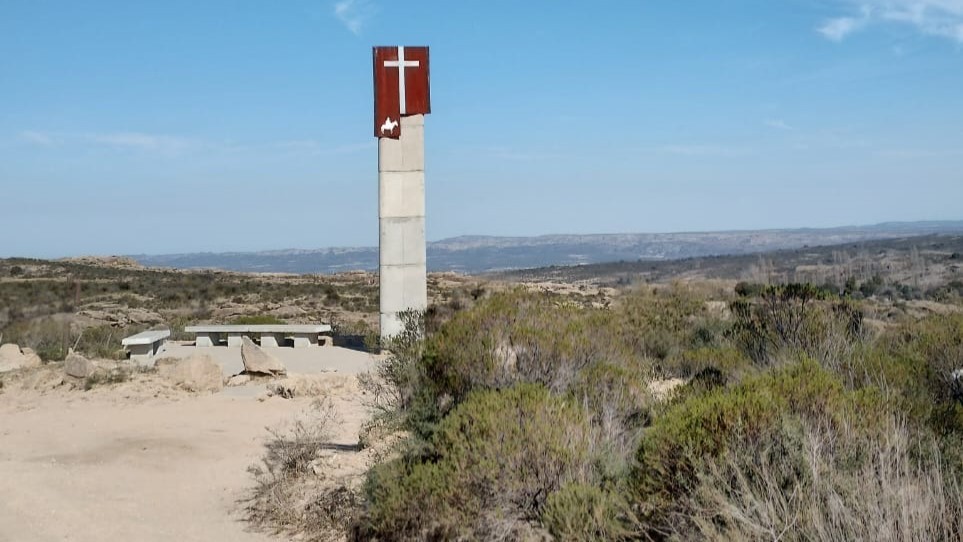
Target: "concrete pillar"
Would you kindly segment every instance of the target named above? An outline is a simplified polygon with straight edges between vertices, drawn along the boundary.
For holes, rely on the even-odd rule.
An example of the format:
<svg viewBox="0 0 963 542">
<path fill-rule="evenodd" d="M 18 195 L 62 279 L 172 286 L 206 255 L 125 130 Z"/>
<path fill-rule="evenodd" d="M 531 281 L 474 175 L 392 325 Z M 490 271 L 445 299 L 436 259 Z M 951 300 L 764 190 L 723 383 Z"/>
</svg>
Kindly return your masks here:
<svg viewBox="0 0 963 542">
<path fill-rule="evenodd" d="M 307 334 L 303 333 L 297 333 L 293 335 L 293 348 L 306 348 L 318 346 L 318 333 L 311 333 Z"/>
<path fill-rule="evenodd" d="M 379 138 L 379 145 L 380 313 L 381 338 L 387 338 L 398 334 L 403 329 L 398 314 L 408 309 L 423 310 L 427 308 L 425 212 L 424 139 L 424 115 L 401 117 L 401 139 Z"/>
<path fill-rule="evenodd" d="M 242 347 L 242 340 L 243 334 L 238 332 L 229 332 L 227 339 L 227 347 Z"/>
<path fill-rule="evenodd" d="M 263 349 L 265 347 L 270 347 L 275 348 L 279 347 L 278 336 L 272 333 L 262 333 L 260 337 L 260 345 Z"/>
<path fill-rule="evenodd" d="M 195 347 L 210 347 L 214 345 L 212 334 L 208 333 L 197 333 L 196 338 Z"/>
</svg>

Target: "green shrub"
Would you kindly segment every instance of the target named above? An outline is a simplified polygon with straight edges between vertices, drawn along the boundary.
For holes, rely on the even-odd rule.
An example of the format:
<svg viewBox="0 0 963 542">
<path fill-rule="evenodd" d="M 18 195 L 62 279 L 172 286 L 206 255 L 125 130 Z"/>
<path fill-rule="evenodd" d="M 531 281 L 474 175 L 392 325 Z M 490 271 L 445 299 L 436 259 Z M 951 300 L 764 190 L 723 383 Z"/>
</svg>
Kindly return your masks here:
<svg viewBox="0 0 963 542">
<path fill-rule="evenodd" d="M 963 314 L 932 315 L 921 320 L 909 322 L 886 334 L 881 341 L 884 346 L 898 362 L 897 366 L 903 368 L 902 378 L 893 378 L 903 391 L 905 396 L 915 400 L 916 405 L 930 408 L 929 416 L 934 428 L 940 433 L 955 432 L 963 433 L 963 379 L 954 376 L 954 372 L 963 368 Z"/>
<path fill-rule="evenodd" d="M 731 335 L 737 345 L 758 365 L 770 365 L 798 353 L 803 353 L 830 367 L 835 367 L 862 338 L 862 312 L 849 301 L 834 298 L 826 292 L 810 284 L 791 283 L 784 285 L 769 287 L 759 300 L 740 299 L 730 304 L 735 319 Z"/>
<path fill-rule="evenodd" d="M 645 357 L 663 360 L 684 350 L 697 339 L 693 331 L 700 326 L 692 324 L 705 321 L 705 300 L 680 286 L 675 286 L 669 289 L 650 291 L 646 289 L 639 289 L 625 296 L 614 310 L 615 322 L 608 324 L 619 330 L 618 337 L 628 337 L 632 352 Z"/>
<path fill-rule="evenodd" d="M 681 513 L 686 498 L 696 487 L 700 474 L 708 465 L 734 447 L 744 446 L 793 448 L 786 438 L 786 428 L 798 427 L 803 422 L 832 427 L 848 427 L 853 431 L 872 434 L 877 417 L 888 412 L 879 395 L 868 391 L 848 392 L 837 377 L 813 361 L 805 360 L 747 380 L 732 389 L 717 389 L 701 395 L 692 395 L 672 407 L 654 423 L 643 439 L 636 456 L 638 466 L 632 476 L 636 494 L 647 511 L 651 527 L 657 530 L 667 528 L 671 515 Z"/>
<path fill-rule="evenodd" d="M 377 423 L 393 427 L 399 425 L 414 403 L 415 395 L 420 386 L 425 386 L 422 359 L 425 347 L 424 334 L 424 313 L 419 311 L 404 311 L 399 316 L 403 326 L 402 332 L 388 340 L 386 345 L 388 353 L 375 367 L 372 371 L 360 374 L 358 378 L 360 386 L 367 396 L 367 404 L 373 408 Z"/>
<path fill-rule="evenodd" d="M 284 320 L 272 315 L 250 315 L 248 316 L 240 316 L 231 321 L 231 324 L 236 325 L 282 325 L 286 323 Z"/>
<path fill-rule="evenodd" d="M 548 496 L 566 483 L 583 479 L 590 467 L 590 429 L 582 411 L 570 401 L 551 394 L 542 386 L 521 384 L 504 391 L 482 391 L 474 393 L 442 420 L 426 454 L 420 457 L 398 459 L 372 470 L 365 485 L 369 506 L 357 529 L 358 536 L 386 539 L 418 539 L 429 536 L 483 538 L 497 523 L 538 519 Z"/>
<path fill-rule="evenodd" d="M 541 516 L 541 522 L 557 540 L 584 542 L 604 540 L 613 541 L 630 540 L 638 538 L 637 523 L 630 505 L 622 495 L 616 492 L 607 491 L 595 486 L 571 482 L 549 496 Z"/>
<path fill-rule="evenodd" d="M 654 401 L 648 389 L 649 376 L 643 368 L 631 368 L 600 361 L 591 365 L 581 371 L 569 391 L 569 396 L 584 409 L 597 433 L 596 442 L 597 453 L 605 454 L 606 464 L 600 466 L 603 476 L 621 473 L 629 456 L 636 445 L 641 431 L 651 420 L 651 411 Z"/>
<path fill-rule="evenodd" d="M 761 295 L 766 291 L 767 287 L 765 284 L 757 283 L 752 283 L 745 281 L 740 281 L 734 286 L 735 293 L 741 297 L 756 297 Z"/>
<path fill-rule="evenodd" d="M 753 367 L 752 362 L 741 349 L 730 346 L 722 346 L 718 347 L 704 347 L 685 351 L 657 365 L 666 376 L 689 378 L 694 376 L 709 368 L 715 369 L 727 376 L 736 376 L 751 371 Z"/>
<path fill-rule="evenodd" d="M 613 315 L 607 311 L 583 308 L 559 302 L 552 297 L 520 291 L 494 295 L 479 302 L 471 309 L 456 314 L 429 337 L 424 358 L 425 383 L 420 392 L 427 395 L 418 400 L 424 405 L 437 405 L 437 412 L 428 412 L 430 419 L 440 419 L 448 409 L 462 401 L 474 390 L 507 388 L 517 383 L 537 383 L 559 392 L 568 388 L 582 368 L 599 361 L 630 363 L 631 356 L 627 350 L 629 338 L 613 325 Z"/>
</svg>

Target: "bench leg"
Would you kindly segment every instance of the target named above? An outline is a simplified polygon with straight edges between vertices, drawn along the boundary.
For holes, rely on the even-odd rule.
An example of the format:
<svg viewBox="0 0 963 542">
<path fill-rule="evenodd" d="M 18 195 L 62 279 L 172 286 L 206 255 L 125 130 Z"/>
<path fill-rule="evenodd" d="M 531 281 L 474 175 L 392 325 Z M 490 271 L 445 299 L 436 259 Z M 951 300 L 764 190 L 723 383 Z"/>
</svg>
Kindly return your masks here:
<svg viewBox="0 0 963 542">
<path fill-rule="evenodd" d="M 152 356 L 156 356 L 164 350 L 167 341 L 166 339 L 162 339 L 150 345 L 152 346 L 151 351 L 152 349 Z"/>
<path fill-rule="evenodd" d="M 210 347 L 214 345 L 211 333 L 197 333 L 196 337 L 195 346 L 198 347 Z"/>
<path fill-rule="evenodd" d="M 270 333 L 262 333 L 260 343 L 261 348 L 266 347 L 276 348 L 280 346 L 279 345 L 278 336 L 274 334 Z M 283 335 L 282 338 L 283 341 Z"/>
<path fill-rule="evenodd" d="M 311 334 L 295 334 L 293 338 L 294 342 L 294 348 L 305 348 L 315 346 L 317 346 L 318 342 L 318 334 L 315 333 Z"/>
<path fill-rule="evenodd" d="M 240 347 L 242 344 L 242 333 L 228 333 L 227 344 L 228 347 Z"/>
<path fill-rule="evenodd" d="M 144 345 L 133 345 L 126 347 L 130 355 L 129 359 L 133 362 L 143 365 L 149 363 L 153 357 L 154 351 L 154 345 L 150 344 Z"/>
</svg>

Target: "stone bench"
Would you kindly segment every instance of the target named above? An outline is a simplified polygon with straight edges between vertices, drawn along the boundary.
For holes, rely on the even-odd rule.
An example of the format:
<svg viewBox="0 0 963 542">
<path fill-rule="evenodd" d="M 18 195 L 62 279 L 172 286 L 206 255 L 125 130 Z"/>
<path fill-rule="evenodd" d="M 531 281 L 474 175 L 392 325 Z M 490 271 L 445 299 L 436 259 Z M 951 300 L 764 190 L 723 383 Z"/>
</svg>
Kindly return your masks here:
<svg viewBox="0 0 963 542">
<path fill-rule="evenodd" d="M 244 335 L 259 335 L 261 347 L 278 347 L 288 335 L 293 337 L 293 347 L 298 348 L 318 346 L 320 335 L 331 331 L 331 326 L 323 324 L 315 325 L 201 325 L 185 327 L 185 332 L 196 334 L 195 345 L 199 347 L 215 346 L 215 337 L 222 334 L 227 334 L 227 346 L 232 347 L 240 347 Z"/>
<path fill-rule="evenodd" d="M 129 357 L 132 361 L 145 362 L 149 361 L 160 351 L 164 344 L 171 334 L 170 330 L 161 330 L 145 331 L 123 339 L 122 344 Z"/>
</svg>

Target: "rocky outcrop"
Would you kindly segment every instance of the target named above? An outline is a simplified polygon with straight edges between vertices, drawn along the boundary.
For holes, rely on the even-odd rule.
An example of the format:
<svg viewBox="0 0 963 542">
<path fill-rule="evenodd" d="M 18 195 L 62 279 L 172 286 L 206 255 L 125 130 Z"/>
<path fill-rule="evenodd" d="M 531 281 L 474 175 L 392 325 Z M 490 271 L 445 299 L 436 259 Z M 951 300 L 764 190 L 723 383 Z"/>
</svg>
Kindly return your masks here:
<svg viewBox="0 0 963 542">
<path fill-rule="evenodd" d="M 152 325 L 164 322 L 164 318 L 157 313 L 145 309 L 128 307 L 110 303 L 101 303 L 91 305 L 78 313 L 80 315 L 88 318 L 95 322 L 103 324 L 108 324 L 115 327 L 125 327 L 131 325 Z"/>
<path fill-rule="evenodd" d="M 297 306 L 285 305 L 274 309 L 268 312 L 268 314 L 284 319 L 296 319 L 300 317 L 304 317 L 307 313 L 305 310 Z"/>
<path fill-rule="evenodd" d="M 249 338 L 245 336 L 242 339 L 241 354 L 246 374 L 258 374 L 275 376 L 286 374 L 286 368 L 278 359 L 266 352 L 258 346 Z"/>
</svg>

